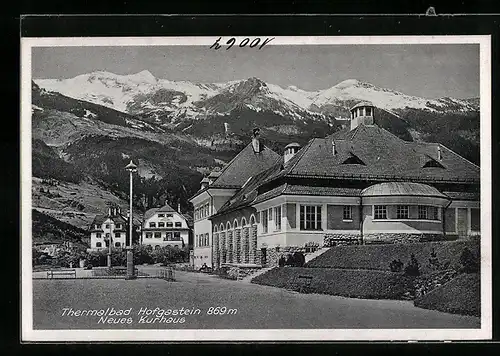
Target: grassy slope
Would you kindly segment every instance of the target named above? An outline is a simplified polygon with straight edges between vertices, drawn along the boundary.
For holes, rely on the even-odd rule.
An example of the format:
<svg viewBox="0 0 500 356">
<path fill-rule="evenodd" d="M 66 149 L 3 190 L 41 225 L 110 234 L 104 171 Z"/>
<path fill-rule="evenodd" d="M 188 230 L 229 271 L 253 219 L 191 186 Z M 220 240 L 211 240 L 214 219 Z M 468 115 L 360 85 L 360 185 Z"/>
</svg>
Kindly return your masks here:
<svg viewBox="0 0 500 356">
<path fill-rule="evenodd" d="M 86 246 L 85 240 L 88 236 L 87 232 L 83 229 L 78 228 L 73 225 L 63 222 L 48 215 L 33 209 L 32 212 L 32 218 L 33 244 L 44 243 L 61 243 L 65 241 L 70 241 L 85 248 Z"/>
<path fill-rule="evenodd" d="M 480 297 L 480 274 L 462 274 L 442 286 L 435 289 L 414 301 L 416 307 L 437 310 L 450 313 L 469 315 L 480 316 L 480 308 L 481 304 Z"/>
<path fill-rule="evenodd" d="M 311 281 L 310 292 L 317 293 L 359 298 L 380 299 L 401 299 L 405 290 L 406 278 L 400 274 L 382 271 L 352 270 L 345 270 L 325 268 L 314 268 L 285 267 L 283 268 L 275 268 L 265 273 L 254 278 L 252 283 L 272 286 L 282 288 L 296 290 L 300 290 L 300 283 L 299 276 L 304 275 L 313 277 Z"/>
<path fill-rule="evenodd" d="M 451 268 L 458 267 L 460 263 L 459 259 L 461 253 L 466 246 L 477 256 L 479 253 L 479 243 L 474 241 L 447 241 L 445 242 L 437 242 L 406 244 L 373 245 L 351 246 L 338 246 L 332 248 L 308 263 L 306 267 L 319 268 L 323 268 L 327 267 L 336 268 L 353 268 L 383 270 L 390 270 L 389 265 L 394 259 L 400 259 L 403 263 L 407 264 L 412 253 L 414 254 L 421 267 L 421 271 L 425 273 L 430 269 L 427 267 L 431 252 L 434 247 L 438 260 L 442 263 L 449 261 Z"/>
</svg>

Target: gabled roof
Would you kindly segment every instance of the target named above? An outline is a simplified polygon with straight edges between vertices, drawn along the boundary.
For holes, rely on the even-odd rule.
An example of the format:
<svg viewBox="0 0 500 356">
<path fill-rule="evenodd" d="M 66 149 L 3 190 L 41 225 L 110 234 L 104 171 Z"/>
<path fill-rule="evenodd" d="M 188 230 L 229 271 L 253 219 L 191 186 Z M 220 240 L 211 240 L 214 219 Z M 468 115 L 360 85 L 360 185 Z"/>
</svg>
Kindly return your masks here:
<svg viewBox="0 0 500 356">
<path fill-rule="evenodd" d="M 174 213 L 178 213 L 177 211 L 167 204 L 163 205 L 165 206 L 148 209 L 145 213 L 143 219 L 146 220 L 148 219 L 157 213 L 163 213 L 161 212 L 168 213 L 172 212 Z"/>
<path fill-rule="evenodd" d="M 213 182 L 211 186 L 214 187 L 236 186 L 241 187 L 248 178 L 263 171 L 278 162 L 282 157 L 267 147 L 265 145 L 259 153 L 255 153 L 251 143 L 250 143 L 231 160 L 224 168 L 217 179 Z"/>
<path fill-rule="evenodd" d="M 221 170 L 219 175 L 212 184 L 198 191 L 192 198 L 211 188 L 241 188 L 246 181 L 251 177 L 267 169 L 282 160 L 282 156 L 278 154 L 269 148 L 261 144 L 261 151 L 257 153 L 254 152 L 252 144 L 249 143 Z"/>
</svg>

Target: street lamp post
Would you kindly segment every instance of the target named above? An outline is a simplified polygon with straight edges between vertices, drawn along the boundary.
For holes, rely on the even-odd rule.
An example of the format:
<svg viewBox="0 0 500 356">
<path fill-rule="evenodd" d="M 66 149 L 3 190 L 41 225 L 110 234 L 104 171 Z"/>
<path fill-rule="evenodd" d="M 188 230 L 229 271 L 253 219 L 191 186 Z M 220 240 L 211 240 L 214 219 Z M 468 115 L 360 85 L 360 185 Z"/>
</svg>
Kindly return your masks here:
<svg viewBox="0 0 500 356">
<path fill-rule="evenodd" d="M 130 190 L 129 194 L 130 196 L 129 219 L 129 240 L 128 238 L 129 243 L 125 247 L 126 251 L 127 267 L 127 274 L 126 279 L 135 279 L 136 277 L 134 273 L 133 252 L 132 242 L 133 224 L 132 204 L 133 194 L 133 173 L 137 172 L 137 167 L 131 160 L 129 164 L 124 168 L 129 171 L 130 186 Z"/>
<path fill-rule="evenodd" d="M 111 264 L 112 258 L 111 260 L 112 252 L 112 225 L 111 214 L 110 216 L 109 232 L 108 247 L 107 264 L 108 268 L 111 268 L 112 266 L 112 262 Z"/>
</svg>

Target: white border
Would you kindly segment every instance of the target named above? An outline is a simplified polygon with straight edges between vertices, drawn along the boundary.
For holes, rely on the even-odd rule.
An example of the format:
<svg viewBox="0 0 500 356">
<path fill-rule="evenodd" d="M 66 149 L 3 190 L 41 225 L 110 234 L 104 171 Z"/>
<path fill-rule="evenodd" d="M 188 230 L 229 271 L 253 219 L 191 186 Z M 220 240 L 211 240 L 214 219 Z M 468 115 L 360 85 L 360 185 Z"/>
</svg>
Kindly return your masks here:
<svg viewBox="0 0 500 356">
<path fill-rule="evenodd" d="M 237 341 L 257 341 L 374 340 L 487 340 L 492 338 L 492 294 L 491 245 L 492 234 L 491 223 L 491 139 L 491 36 L 468 36 L 362 36 L 276 37 L 267 46 L 286 45 L 330 45 L 365 44 L 480 44 L 480 115 L 481 179 L 481 329 L 475 329 L 282 329 L 190 330 L 175 330 L 170 329 L 158 330 L 145 329 L 139 330 L 33 330 L 31 247 L 32 243 L 31 228 L 31 78 L 31 47 L 94 46 L 173 46 L 177 45 L 192 46 L 210 46 L 218 37 L 134 37 L 108 38 L 104 37 L 82 38 L 21 38 L 21 212 L 22 216 L 21 225 L 21 260 L 22 264 L 21 303 L 22 341 L 44 341 L 53 342 L 76 341 Z M 247 36 L 236 36 L 238 42 Z M 227 40 L 231 36 L 225 36 L 221 41 Z"/>
</svg>

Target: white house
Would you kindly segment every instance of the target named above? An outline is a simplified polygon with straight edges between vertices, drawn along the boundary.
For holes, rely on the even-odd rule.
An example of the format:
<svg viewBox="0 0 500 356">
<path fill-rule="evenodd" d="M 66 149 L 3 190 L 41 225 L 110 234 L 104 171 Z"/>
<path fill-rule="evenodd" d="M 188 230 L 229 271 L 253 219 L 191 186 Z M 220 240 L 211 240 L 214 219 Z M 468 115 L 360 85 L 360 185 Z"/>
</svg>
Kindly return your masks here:
<svg viewBox="0 0 500 356">
<path fill-rule="evenodd" d="M 159 248 L 165 246 L 171 246 L 181 248 L 188 244 L 189 234 L 189 228 L 187 220 L 180 212 L 175 210 L 166 203 L 163 207 L 150 209 L 145 213 L 141 231 L 141 244 L 146 245 L 150 245 L 154 248 Z"/>
<path fill-rule="evenodd" d="M 91 245 L 89 250 L 100 250 L 109 248 L 109 244 L 111 243 L 113 247 L 118 248 L 125 247 L 128 226 L 126 217 L 122 215 L 120 206 L 108 206 L 108 215 L 97 215 L 92 222 L 90 229 L 91 236 L 90 243 Z"/>
</svg>

